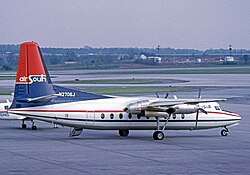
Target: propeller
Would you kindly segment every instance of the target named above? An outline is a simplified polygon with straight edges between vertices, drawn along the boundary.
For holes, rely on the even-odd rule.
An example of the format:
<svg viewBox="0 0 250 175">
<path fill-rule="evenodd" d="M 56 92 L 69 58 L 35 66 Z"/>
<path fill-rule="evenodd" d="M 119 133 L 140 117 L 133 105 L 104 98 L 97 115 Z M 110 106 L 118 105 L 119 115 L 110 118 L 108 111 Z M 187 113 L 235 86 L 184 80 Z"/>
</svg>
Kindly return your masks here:
<svg viewBox="0 0 250 175">
<path fill-rule="evenodd" d="M 163 98 L 167 99 L 169 95 L 169 93 L 166 93 L 165 97 Z M 156 93 L 156 97 L 159 98 L 161 97 L 159 95 L 157 91 Z"/>
<path fill-rule="evenodd" d="M 166 93 L 165 98 L 166 100 L 168 98 L 169 94 L 170 93 Z"/>
<path fill-rule="evenodd" d="M 196 118 L 195 127 L 197 130 L 198 125 L 198 121 L 199 111 L 198 109 L 196 113 Z"/>
<path fill-rule="evenodd" d="M 198 123 L 199 111 L 203 112 L 203 113 L 207 114 L 207 111 L 203 110 L 205 109 L 199 108 L 198 108 L 196 112 L 196 119 L 195 126 L 196 130 L 198 127 Z M 201 99 L 201 88 L 199 88 L 198 95 L 198 99 Z"/>
<path fill-rule="evenodd" d="M 201 88 L 199 88 L 198 97 L 198 99 L 201 99 Z"/>
<path fill-rule="evenodd" d="M 198 108 L 196 112 L 196 117 L 195 128 L 197 129 L 198 126 L 198 122 L 199 112 L 203 112 L 203 113 L 207 114 L 208 112 L 202 108 Z"/>
<path fill-rule="evenodd" d="M 157 92 L 156 93 L 156 97 L 159 98 L 159 96 Z"/>
</svg>

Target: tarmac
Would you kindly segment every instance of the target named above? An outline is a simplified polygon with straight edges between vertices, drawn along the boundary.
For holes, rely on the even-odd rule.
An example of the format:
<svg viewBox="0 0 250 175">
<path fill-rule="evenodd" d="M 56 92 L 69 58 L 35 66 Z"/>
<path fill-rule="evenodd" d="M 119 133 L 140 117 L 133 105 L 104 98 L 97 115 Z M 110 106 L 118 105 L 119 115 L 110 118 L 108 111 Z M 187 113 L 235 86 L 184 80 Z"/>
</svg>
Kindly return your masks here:
<svg viewBox="0 0 250 175">
<path fill-rule="evenodd" d="M 209 85 L 216 85 L 216 87 L 209 87 L 202 92 L 202 97 L 211 98 L 229 98 L 226 102 L 221 103 L 222 108 L 240 114 L 242 119 L 239 125 L 231 128 L 228 137 L 219 136 L 221 128 L 207 130 L 191 131 L 165 131 L 165 138 L 161 141 L 156 141 L 152 139 L 152 135 L 153 131 L 131 131 L 129 136 L 125 138 L 118 136 L 117 131 L 105 131 L 85 130 L 79 137 L 73 138 L 68 137 L 70 128 L 64 127 L 53 128 L 53 125 L 36 121 L 38 129 L 34 131 L 30 129 L 30 122 L 27 120 L 28 129 L 20 129 L 21 121 L 0 121 L 0 175 L 8 174 L 23 175 L 34 174 L 38 175 L 49 174 L 61 174 L 65 175 L 70 174 L 106 175 L 115 174 L 121 175 L 134 174 L 142 174 L 146 175 L 159 174 L 221 174 L 225 175 L 240 174 L 249 174 L 250 170 L 250 120 L 249 116 L 250 106 L 250 90 L 249 82 L 242 82 L 242 87 L 241 84 L 230 86 L 230 80 L 219 83 L 214 80 Z M 204 81 L 200 84 L 197 80 L 197 76 L 195 75 L 189 77 L 189 81 L 195 80 L 194 86 L 203 86 L 203 82 L 209 82 L 211 79 L 211 75 L 203 76 Z M 175 93 L 181 98 L 190 97 L 196 97 L 198 92 L 191 91 Z M 238 75 L 238 80 L 243 76 Z M 228 84 L 224 85 L 223 82 Z"/>
</svg>

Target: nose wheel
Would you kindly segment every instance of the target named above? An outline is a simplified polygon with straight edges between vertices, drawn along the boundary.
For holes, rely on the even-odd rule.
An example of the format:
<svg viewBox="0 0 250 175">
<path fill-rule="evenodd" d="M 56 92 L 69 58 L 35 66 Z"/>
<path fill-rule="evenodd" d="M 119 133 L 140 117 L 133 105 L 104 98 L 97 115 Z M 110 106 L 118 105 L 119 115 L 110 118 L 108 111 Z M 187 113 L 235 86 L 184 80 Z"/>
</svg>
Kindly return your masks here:
<svg viewBox="0 0 250 175">
<path fill-rule="evenodd" d="M 225 128 L 221 130 L 221 136 L 227 136 L 229 132 L 228 128 L 225 127 Z"/>
</svg>

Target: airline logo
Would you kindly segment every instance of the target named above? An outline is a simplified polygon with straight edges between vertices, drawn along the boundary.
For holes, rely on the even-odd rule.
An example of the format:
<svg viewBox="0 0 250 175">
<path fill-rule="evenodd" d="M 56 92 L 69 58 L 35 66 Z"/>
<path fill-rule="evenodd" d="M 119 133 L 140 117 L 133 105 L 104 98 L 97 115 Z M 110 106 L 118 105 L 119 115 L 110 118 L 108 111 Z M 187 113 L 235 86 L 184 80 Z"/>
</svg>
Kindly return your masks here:
<svg viewBox="0 0 250 175">
<path fill-rule="evenodd" d="M 46 77 L 47 76 L 42 74 L 40 75 L 30 75 L 27 77 L 28 76 L 23 76 L 19 77 L 18 82 L 16 83 L 21 84 L 27 84 L 40 83 L 45 82 L 47 81 Z"/>
</svg>

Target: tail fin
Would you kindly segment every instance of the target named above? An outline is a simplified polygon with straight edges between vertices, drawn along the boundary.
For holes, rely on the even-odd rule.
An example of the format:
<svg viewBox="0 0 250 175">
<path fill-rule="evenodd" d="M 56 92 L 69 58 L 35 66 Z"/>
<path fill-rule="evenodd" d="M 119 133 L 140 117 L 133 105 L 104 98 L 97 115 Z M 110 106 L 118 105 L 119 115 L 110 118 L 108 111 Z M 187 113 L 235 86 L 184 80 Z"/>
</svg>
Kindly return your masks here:
<svg viewBox="0 0 250 175">
<path fill-rule="evenodd" d="M 14 98 L 11 108 L 18 108 L 39 105 L 34 101 L 31 99 L 39 99 L 50 96 L 54 94 L 53 86 L 42 56 L 39 46 L 36 42 L 25 42 L 20 45 L 20 51 L 18 61 L 18 67 L 17 69 L 16 80 Z M 41 99 L 37 102 L 41 103 Z"/>
</svg>

